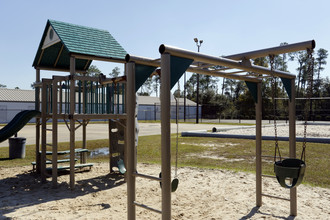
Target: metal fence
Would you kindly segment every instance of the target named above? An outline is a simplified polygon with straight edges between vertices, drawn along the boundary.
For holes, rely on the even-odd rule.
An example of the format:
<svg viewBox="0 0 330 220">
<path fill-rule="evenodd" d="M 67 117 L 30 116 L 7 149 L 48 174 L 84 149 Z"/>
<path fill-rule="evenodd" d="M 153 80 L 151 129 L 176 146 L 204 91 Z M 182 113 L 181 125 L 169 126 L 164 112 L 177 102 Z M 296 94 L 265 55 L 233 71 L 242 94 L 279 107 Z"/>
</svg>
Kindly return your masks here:
<svg viewBox="0 0 330 220">
<path fill-rule="evenodd" d="M 160 113 L 161 106 L 156 104 L 152 105 L 147 105 L 139 104 L 138 116 L 138 120 L 160 120 L 161 115 L 160 117 L 161 111 Z M 187 104 L 184 112 L 184 106 L 182 105 L 177 106 L 173 105 L 171 107 L 171 119 L 176 119 L 178 115 L 178 119 L 185 119 L 183 118 L 190 119 L 195 119 L 196 117 L 196 105 L 192 106 Z M 199 114 L 201 118 L 201 106 L 200 108 Z"/>
</svg>

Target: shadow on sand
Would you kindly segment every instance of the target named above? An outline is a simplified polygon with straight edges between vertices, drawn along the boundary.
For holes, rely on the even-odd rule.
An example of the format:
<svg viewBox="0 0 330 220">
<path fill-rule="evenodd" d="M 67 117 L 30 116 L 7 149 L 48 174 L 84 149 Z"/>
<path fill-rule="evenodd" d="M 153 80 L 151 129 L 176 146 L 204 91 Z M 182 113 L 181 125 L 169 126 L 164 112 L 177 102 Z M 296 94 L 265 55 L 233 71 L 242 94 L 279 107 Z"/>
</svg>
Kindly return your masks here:
<svg viewBox="0 0 330 220">
<path fill-rule="evenodd" d="M 295 218 L 295 216 L 287 216 L 289 217 L 277 216 L 269 213 L 261 212 L 259 209 L 261 208 L 256 206 L 254 207 L 253 207 L 249 213 L 241 218 L 239 219 L 242 220 L 251 219 L 255 214 L 259 213 L 263 215 L 278 219 L 290 220 L 294 220 Z"/>
<path fill-rule="evenodd" d="M 76 181 L 75 190 L 69 190 L 69 184 L 65 182 L 58 184 L 58 188 L 53 188 L 51 181 L 47 181 L 47 183 L 42 184 L 39 175 L 36 174 L 29 171 L 27 171 L 22 174 L 0 180 L 0 220 L 7 214 L 13 212 L 18 209 L 39 204 L 46 203 L 52 201 L 78 197 L 84 195 L 114 188 L 125 183 L 123 175 L 113 174 L 109 174 L 88 179 Z M 104 209 L 110 208 L 110 204 L 99 204 Z"/>
</svg>

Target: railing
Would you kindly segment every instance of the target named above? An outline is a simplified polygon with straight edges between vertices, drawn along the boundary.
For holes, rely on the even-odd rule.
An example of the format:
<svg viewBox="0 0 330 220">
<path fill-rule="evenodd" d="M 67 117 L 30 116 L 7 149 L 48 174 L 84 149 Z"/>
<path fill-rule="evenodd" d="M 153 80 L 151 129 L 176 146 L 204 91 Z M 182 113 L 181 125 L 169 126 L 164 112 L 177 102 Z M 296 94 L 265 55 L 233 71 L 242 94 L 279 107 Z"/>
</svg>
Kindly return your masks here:
<svg viewBox="0 0 330 220">
<path fill-rule="evenodd" d="M 43 84 L 42 89 L 45 89 L 45 97 L 41 97 L 41 102 L 45 100 L 46 102 L 46 113 L 48 114 L 52 113 L 54 93 L 53 87 L 56 86 L 57 95 L 56 96 L 57 114 L 69 114 L 70 110 L 71 96 L 70 83 L 75 82 L 75 93 L 74 97 L 75 107 L 75 114 L 125 114 L 125 82 L 118 82 L 114 83 L 110 81 L 104 84 L 100 82 L 98 77 L 76 76 L 74 77 L 74 81 L 69 79 L 71 76 L 53 76 L 53 80 L 43 79 L 42 84 Z"/>
</svg>

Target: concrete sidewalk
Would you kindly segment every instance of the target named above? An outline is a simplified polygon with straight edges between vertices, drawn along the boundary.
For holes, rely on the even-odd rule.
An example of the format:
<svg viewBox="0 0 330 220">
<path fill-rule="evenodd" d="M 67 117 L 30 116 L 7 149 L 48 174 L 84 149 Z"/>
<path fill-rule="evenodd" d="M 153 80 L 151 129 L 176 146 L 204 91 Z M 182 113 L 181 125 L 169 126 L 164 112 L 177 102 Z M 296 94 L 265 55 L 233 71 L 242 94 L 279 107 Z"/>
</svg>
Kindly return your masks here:
<svg viewBox="0 0 330 220">
<path fill-rule="evenodd" d="M 87 125 L 87 140 L 106 139 L 108 138 L 108 124 L 92 124 Z M 139 136 L 155 135 L 161 133 L 161 128 L 160 123 L 139 123 Z M 31 145 L 35 144 L 35 136 L 36 138 L 35 129 L 35 125 L 26 125 L 18 134 L 19 137 L 26 137 L 26 145 Z M 186 131 L 213 130 L 214 124 L 193 124 L 179 123 L 179 132 Z M 59 124 L 58 129 L 58 142 L 69 142 L 70 138 L 69 131 L 65 124 Z M 81 127 L 76 130 L 76 141 L 82 140 L 82 129 Z M 176 134 L 176 124 L 172 122 L 171 127 L 171 132 Z M 1 143 L 0 142 L 0 147 L 4 147 L 9 146 L 9 141 L 7 140 Z M 47 131 L 47 138 L 50 143 L 53 134 L 49 131 Z M 51 124 L 46 127 L 51 128 Z M 228 128 L 228 125 L 223 125 L 224 127 L 227 126 Z"/>
</svg>

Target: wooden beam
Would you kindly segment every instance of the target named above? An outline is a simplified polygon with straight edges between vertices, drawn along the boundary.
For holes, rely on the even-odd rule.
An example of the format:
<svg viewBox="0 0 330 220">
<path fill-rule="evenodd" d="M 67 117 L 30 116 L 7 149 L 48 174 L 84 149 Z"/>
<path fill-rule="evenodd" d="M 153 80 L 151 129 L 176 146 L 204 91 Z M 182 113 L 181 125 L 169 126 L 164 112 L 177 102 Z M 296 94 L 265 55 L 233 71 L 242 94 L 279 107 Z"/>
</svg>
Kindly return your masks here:
<svg viewBox="0 0 330 220">
<path fill-rule="evenodd" d="M 125 63 L 125 59 L 121 59 L 110 57 L 94 56 L 90 55 L 86 55 L 80 54 L 72 53 L 70 54 L 78 59 L 91 60 L 95 60 L 109 62 L 121 63 Z"/>
<path fill-rule="evenodd" d="M 70 69 L 58 68 L 51 67 L 45 66 L 39 66 L 39 65 L 35 67 L 37 69 L 49 71 L 53 71 L 66 72 L 70 72 Z M 82 73 L 83 74 L 87 72 L 83 70 L 77 70 L 74 72 L 78 73 Z"/>
<path fill-rule="evenodd" d="M 85 63 L 84 69 L 88 69 L 87 68 L 92 61 L 93 60 L 87 60 L 86 65 Z"/>
<path fill-rule="evenodd" d="M 45 49 L 42 49 L 41 54 L 38 60 L 37 66 L 39 66 L 40 63 L 43 56 L 44 50 Z M 40 69 L 39 67 L 38 69 Z"/>
<path fill-rule="evenodd" d="M 56 60 L 54 64 L 54 66 L 55 68 L 61 55 L 64 47 L 64 46 L 63 42 L 60 50 L 57 56 Z"/>
</svg>

